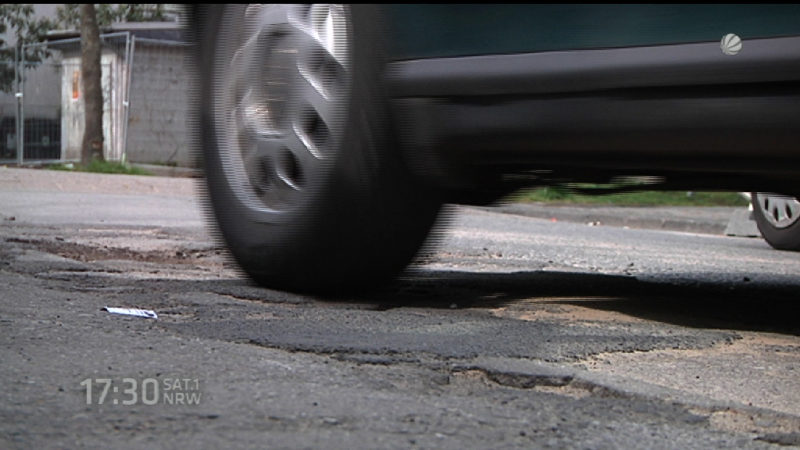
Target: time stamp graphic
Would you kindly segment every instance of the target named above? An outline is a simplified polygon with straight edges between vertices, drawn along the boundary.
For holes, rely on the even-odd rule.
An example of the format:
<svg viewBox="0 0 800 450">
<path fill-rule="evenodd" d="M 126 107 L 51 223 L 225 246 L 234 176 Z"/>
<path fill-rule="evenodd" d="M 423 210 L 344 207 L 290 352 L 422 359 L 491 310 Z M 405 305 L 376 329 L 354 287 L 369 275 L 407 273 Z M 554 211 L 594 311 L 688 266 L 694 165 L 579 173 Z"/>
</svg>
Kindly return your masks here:
<svg viewBox="0 0 800 450">
<path fill-rule="evenodd" d="M 200 380 L 195 378 L 145 378 L 141 379 L 131 378 L 114 379 L 110 378 L 87 378 L 79 383 L 85 390 L 85 400 L 87 405 L 122 405 L 126 406 L 139 405 L 199 405 L 202 399 L 201 384 Z"/>
</svg>

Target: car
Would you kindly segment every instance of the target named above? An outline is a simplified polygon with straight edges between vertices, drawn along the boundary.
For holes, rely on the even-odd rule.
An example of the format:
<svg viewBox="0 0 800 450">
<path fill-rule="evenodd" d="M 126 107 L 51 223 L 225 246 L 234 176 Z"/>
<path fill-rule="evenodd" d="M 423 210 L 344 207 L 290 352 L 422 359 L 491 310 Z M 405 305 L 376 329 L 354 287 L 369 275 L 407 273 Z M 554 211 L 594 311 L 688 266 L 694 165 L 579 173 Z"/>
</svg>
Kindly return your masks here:
<svg viewBox="0 0 800 450">
<path fill-rule="evenodd" d="M 759 230 L 768 243 L 778 250 L 800 250 L 800 202 L 797 197 L 771 193 L 751 193 L 753 211 L 753 215 Z"/>
<path fill-rule="evenodd" d="M 535 186 L 565 186 L 593 194 L 639 190 L 719 190 L 753 192 L 754 216 L 767 242 L 780 249 L 800 250 L 800 182 L 800 5 L 438 5 L 250 5 L 194 5 L 187 33 L 193 44 L 193 138 L 205 169 L 207 197 L 216 226 L 240 266 L 255 280 L 270 288 L 326 294 L 377 287 L 402 271 L 421 250 L 445 203 L 489 205 L 520 189 Z"/>
</svg>

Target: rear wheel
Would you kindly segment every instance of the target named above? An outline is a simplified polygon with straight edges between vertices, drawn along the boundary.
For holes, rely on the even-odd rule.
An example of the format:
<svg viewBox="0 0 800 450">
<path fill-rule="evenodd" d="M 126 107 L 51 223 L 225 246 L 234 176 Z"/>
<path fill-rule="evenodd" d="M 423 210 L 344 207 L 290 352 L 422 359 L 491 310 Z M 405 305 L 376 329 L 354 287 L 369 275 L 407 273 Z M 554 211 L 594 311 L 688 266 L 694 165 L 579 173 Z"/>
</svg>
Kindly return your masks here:
<svg viewBox="0 0 800 450">
<path fill-rule="evenodd" d="M 255 280 L 272 288 L 326 293 L 374 286 L 396 274 L 409 263 L 428 234 L 441 205 L 434 192 L 411 179 L 395 145 L 382 79 L 381 31 L 375 9 L 363 6 L 283 5 L 212 5 L 199 18 L 197 60 L 200 72 L 199 129 L 209 199 L 218 228 L 240 266 Z"/>
<path fill-rule="evenodd" d="M 794 197 L 768 193 L 752 193 L 752 201 L 755 220 L 762 235 L 768 243 L 776 249 L 787 250 L 800 250 L 800 201 Z"/>
</svg>

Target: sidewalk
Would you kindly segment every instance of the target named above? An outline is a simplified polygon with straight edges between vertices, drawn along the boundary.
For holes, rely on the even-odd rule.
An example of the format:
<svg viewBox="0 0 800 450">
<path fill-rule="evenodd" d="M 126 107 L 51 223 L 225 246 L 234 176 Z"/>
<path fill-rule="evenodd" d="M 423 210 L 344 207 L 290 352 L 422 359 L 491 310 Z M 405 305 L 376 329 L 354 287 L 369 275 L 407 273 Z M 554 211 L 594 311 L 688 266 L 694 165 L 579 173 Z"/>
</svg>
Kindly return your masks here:
<svg viewBox="0 0 800 450">
<path fill-rule="evenodd" d="M 689 232 L 707 234 L 760 237 L 754 221 L 749 219 L 749 210 L 745 207 L 623 207 L 587 205 L 557 205 L 542 203 L 511 203 L 493 207 L 476 207 L 483 210 L 508 214 L 513 214 L 550 220 L 599 225 Z M 28 169 L 0 168 L 0 192 L 29 192 L 27 191 L 120 194 L 152 194 L 182 197 L 193 197 L 197 195 L 200 178 L 151 176 L 115 175 Z M 8 211 L 0 204 L 0 213 L 12 214 Z"/>
<path fill-rule="evenodd" d="M 625 207 L 585 205 L 554 205 L 543 203 L 510 203 L 499 206 L 479 208 L 489 211 L 526 216 L 557 221 L 575 222 L 588 224 L 677 231 L 718 235 L 760 237 L 754 221 L 750 219 L 750 213 L 746 207 Z"/>
</svg>

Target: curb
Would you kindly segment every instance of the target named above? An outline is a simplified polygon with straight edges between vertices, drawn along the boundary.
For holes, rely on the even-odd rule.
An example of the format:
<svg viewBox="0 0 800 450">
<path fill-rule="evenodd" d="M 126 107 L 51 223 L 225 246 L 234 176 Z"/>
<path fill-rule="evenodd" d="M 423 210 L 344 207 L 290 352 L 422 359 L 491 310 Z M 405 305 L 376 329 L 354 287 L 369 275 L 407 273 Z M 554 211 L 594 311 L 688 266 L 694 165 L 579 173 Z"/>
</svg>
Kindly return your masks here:
<svg viewBox="0 0 800 450">
<path fill-rule="evenodd" d="M 477 207 L 482 210 L 550 220 L 580 223 L 591 225 L 600 225 L 718 235 L 756 237 L 761 237 L 746 207 L 634 207 L 555 205 L 540 203 L 516 203 L 489 207 Z"/>
</svg>

